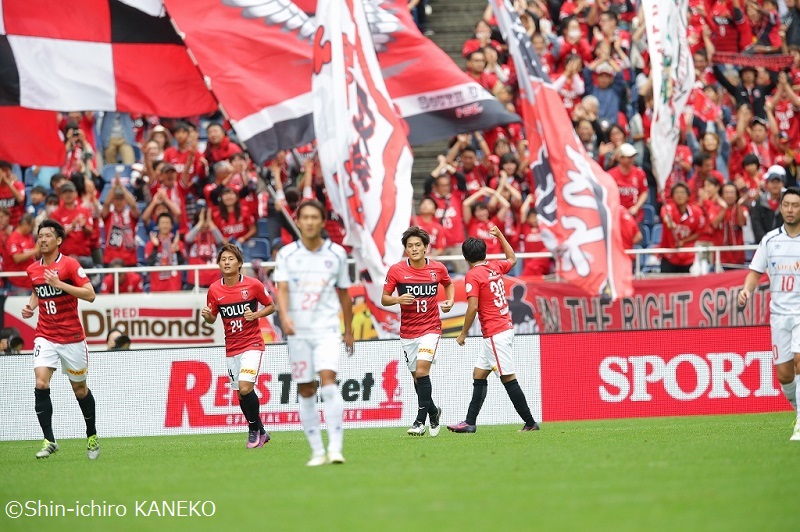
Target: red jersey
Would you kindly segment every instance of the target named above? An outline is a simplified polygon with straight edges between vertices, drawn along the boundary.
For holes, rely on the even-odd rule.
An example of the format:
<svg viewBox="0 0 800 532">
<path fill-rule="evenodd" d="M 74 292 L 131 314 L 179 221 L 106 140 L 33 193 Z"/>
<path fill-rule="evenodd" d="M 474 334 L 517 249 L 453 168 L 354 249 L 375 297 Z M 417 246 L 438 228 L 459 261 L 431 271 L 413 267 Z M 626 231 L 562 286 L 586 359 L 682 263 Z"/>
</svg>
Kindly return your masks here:
<svg viewBox="0 0 800 532">
<path fill-rule="evenodd" d="M 224 213 L 219 209 L 213 216 L 214 223 L 218 228 L 226 240 L 237 239 L 245 235 L 256 223 L 255 219 L 247 208 L 240 206 L 240 214 L 237 218 L 235 212 Z"/>
<path fill-rule="evenodd" d="M 408 258 L 390 267 L 385 280 L 384 291 L 391 294 L 396 290 L 399 296 L 408 293 L 415 295 L 414 303 L 410 305 L 401 305 L 401 315 L 400 338 L 417 338 L 430 333 L 441 334 L 442 330 L 439 310 L 437 302 L 438 284 L 446 287 L 451 284 L 450 276 L 445 266 L 439 262 L 425 259 L 425 265 L 421 268 L 412 267 Z"/>
<path fill-rule="evenodd" d="M 140 274 L 133 272 L 125 272 L 124 277 L 120 273 L 120 280 L 118 290 L 119 294 L 126 293 L 142 293 L 144 290 L 143 279 Z M 100 289 L 101 294 L 114 294 L 114 274 L 107 274 L 103 279 Z"/>
<path fill-rule="evenodd" d="M 208 230 L 201 230 L 194 238 L 189 247 L 188 254 L 188 264 L 216 264 L 216 260 L 219 249 L 215 238 L 212 232 Z M 218 268 L 211 270 L 199 270 L 199 282 L 200 286 L 207 287 L 214 283 L 221 277 Z M 190 272 L 188 279 L 190 284 L 194 284 L 194 272 Z"/>
<path fill-rule="evenodd" d="M 487 184 L 487 178 L 486 171 L 481 165 L 475 165 L 470 171 L 466 171 L 461 165 L 458 169 L 458 171 L 464 174 L 466 178 L 466 182 L 467 194 L 470 195 L 478 190 Z M 457 181 L 453 177 L 453 190 L 455 190 Z"/>
<path fill-rule="evenodd" d="M 78 315 L 78 298 L 48 284 L 45 280 L 44 273 L 46 269 L 56 272 L 61 280 L 68 284 L 78 287 L 91 283 L 85 272 L 76 259 L 60 253 L 52 264 L 44 266 L 41 260 L 35 262 L 26 269 L 38 299 L 39 316 L 35 335 L 59 344 L 66 344 L 79 342 L 85 339 L 84 329 Z"/>
<path fill-rule="evenodd" d="M 619 220 L 623 246 L 624 249 L 633 249 L 635 245 L 634 243 L 634 239 L 640 230 L 636 221 L 625 208 L 620 208 L 619 213 Z"/>
<path fill-rule="evenodd" d="M 543 241 L 541 233 L 538 226 L 533 226 L 527 223 L 522 223 L 520 229 L 520 251 L 528 253 L 539 252 L 545 252 L 547 249 Z M 529 258 L 523 260 L 523 265 L 522 276 L 543 276 L 549 274 L 551 269 L 551 262 L 550 258 Z"/>
<path fill-rule="evenodd" d="M 448 245 L 444 236 L 444 229 L 440 223 L 434 219 L 429 222 L 427 222 L 420 217 L 415 217 L 413 223 L 428 233 L 430 240 L 429 247 L 432 249 L 443 249 Z"/>
<path fill-rule="evenodd" d="M 453 190 L 447 197 L 443 197 L 434 192 L 429 196 L 433 199 L 437 206 L 435 217 L 441 224 L 445 230 L 444 237 L 448 246 L 459 246 L 464 242 L 465 238 L 463 218 L 463 209 L 462 204 L 463 200 L 462 193 L 457 190 Z"/>
<path fill-rule="evenodd" d="M 722 245 L 723 237 L 723 227 L 724 219 L 717 228 L 712 225 L 714 219 L 718 216 L 721 211 L 726 210 L 717 201 L 708 199 L 701 205 L 706 223 L 703 233 L 705 236 L 700 238 L 701 240 L 710 241 L 713 245 L 718 246 Z"/>
<path fill-rule="evenodd" d="M 175 270 L 169 271 L 152 272 L 149 274 L 150 282 L 150 292 L 181 291 L 183 284 L 181 272 Z M 148 240 L 145 249 L 145 256 L 149 258 L 154 250 L 158 250 L 157 260 L 152 266 L 166 266 L 178 264 L 178 255 L 171 250 L 172 239 L 170 238 L 160 240 L 158 247 L 153 244 L 152 240 Z M 185 255 L 185 248 L 183 242 L 179 242 L 179 248 L 178 252 Z"/>
<path fill-rule="evenodd" d="M 22 194 L 22 201 L 17 201 L 10 189 L 10 187 L 4 184 L 0 185 L 0 207 L 5 207 L 9 209 L 10 213 L 10 225 L 13 227 L 17 227 L 20 219 L 25 212 L 26 195 L 24 183 L 16 179 L 11 185 Z"/>
<path fill-rule="evenodd" d="M 623 174 L 619 166 L 617 166 L 607 171 L 608 173 L 615 181 L 619 187 L 620 205 L 628 209 L 635 205 L 641 195 L 648 192 L 647 178 L 645 172 L 639 167 L 633 166 L 629 174 Z"/>
<path fill-rule="evenodd" d="M 489 260 L 470 269 L 465 278 L 465 289 L 467 298 L 474 297 L 478 298 L 478 315 L 481 325 L 483 337 L 488 338 L 505 331 L 513 328 L 511 316 L 506 298 L 506 294 L 503 277 L 511 268 L 511 263 L 506 260 Z"/>
<path fill-rule="evenodd" d="M 264 286 L 260 281 L 240 274 L 238 282 L 233 286 L 226 285 L 223 278 L 210 286 L 207 295 L 207 304 L 211 309 L 213 315 L 221 314 L 225 333 L 226 349 L 226 357 L 232 357 L 251 350 L 264 351 L 264 343 L 259 320 L 247 321 L 244 317 L 246 310 L 257 312 L 259 303 L 265 307 L 273 303 Z"/>
<path fill-rule="evenodd" d="M 665 225 L 660 247 L 665 248 L 676 248 L 676 241 L 679 239 L 683 240 L 694 234 L 701 233 L 705 226 L 705 220 L 701 209 L 695 205 L 687 204 L 685 213 L 681 213 L 673 202 L 669 202 L 662 207 L 661 212 L 662 221 L 668 215 L 677 226 L 671 232 Z M 693 264 L 695 257 L 693 253 L 668 254 L 663 255 L 671 264 L 687 266 Z M 685 245 L 684 247 L 694 247 L 694 241 Z"/>
<path fill-rule="evenodd" d="M 10 272 L 22 272 L 26 271 L 28 267 L 34 263 L 35 259 L 31 257 L 27 260 L 17 263 L 14 262 L 13 255 L 30 251 L 36 247 L 36 242 L 32 234 L 27 235 L 23 235 L 17 231 L 13 231 L 6 241 L 3 256 L 3 271 Z M 10 277 L 5 279 L 15 286 L 31 290 L 33 285 L 28 277 Z"/>
<path fill-rule="evenodd" d="M 188 148 L 182 151 L 177 146 L 170 146 L 164 150 L 163 159 L 165 162 L 170 163 L 176 168 L 179 180 L 188 161 L 190 151 Z M 193 177 L 204 178 L 206 175 L 206 169 L 203 158 L 203 154 L 196 150 L 195 149 L 193 167 L 188 170 L 188 175 Z"/>
<path fill-rule="evenodd" d="M 744 245 L 743 228 L 738 222 L 737 210 L 736 206 L 729 206 L 726 211 L 722 227 L 723 237 L 721 245 L 726 246 L 737 246 Z M 725 251 L 720 253 L 720 262 L 726 264 L 744 264 L 746 261 L 746 256 L 744 251 Z"/>
<path fill-rule="evenodd" d="M 125 266 L 137 266 L 137 261 L 136 226 L 138 218 L 132 217 L 130 208 L 126 208 L 120 213 L 110 210 L 108 215 L 103 219 L 105 228 L 105 241 L 103 257 L 103 261 L 106 265 L 110 264 L 113 260 L 118 258 L 122 260 Z"/>
<path fill-rule="evenodd" d="M 78 218 L 83 217 L 84 221 L 84 225 L 94 229 L 94 221 L 91 212 L 87 209 L 81 206 L 77 206 L 71 210 L 61 206 L 51 213 L 50 218 L 58 222 L 67 230 L 67 234 L 60 247 L 60 252 L 66 255 L 87 256 L 91 256 L 92 252 L 91 244 L 93 233 L 84 231 L 82 227 L 75 230 L 68 229 Z"/>
<path fill-rule="evenodd" d="M 776 102 L 774 110 L 774 116 L 778 124 L 779 131 L 786 134 L 791 150 L 800 147 L 800 109 L 796 108 L 789 99 Z"/>
<path fill-rule="evenodd" d="M 502 253 L 502 246 L 499 240 L 490 233 L 490 229 L 494 226 L 501 228 L 505 226 L 495 216 L 484 222 L 479 221 L 477 218 L 473 217 L 468 225 L 467 232 L 468 236 L 478 238 L 484 241 L 486 245 L 486 254 L 489 255 Z"/>
</svg>

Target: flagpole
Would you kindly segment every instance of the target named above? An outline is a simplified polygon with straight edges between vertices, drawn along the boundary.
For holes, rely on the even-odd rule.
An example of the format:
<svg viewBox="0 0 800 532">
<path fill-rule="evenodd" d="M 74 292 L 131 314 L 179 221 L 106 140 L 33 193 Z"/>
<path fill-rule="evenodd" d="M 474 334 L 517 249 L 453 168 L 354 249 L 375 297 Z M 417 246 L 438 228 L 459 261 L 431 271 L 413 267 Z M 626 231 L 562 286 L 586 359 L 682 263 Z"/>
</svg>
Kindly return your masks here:
<svg viewBox="0 0 800 532">
<path fill-rule="evenodd" d="M 175 21 L 169 14 L 165 5 L 164 7 L 165 12 L 177 34 L 181 39 L 191 61 L 197 70 L 212 97 L 216 103 L 225 120 L 229 122 L 235 129 L 235 120 L 231 119 L 220 99 L 215 94 L 211 85 L 211 78 L 204 75 L 196 58 L 192 51 L 185 41 L 185 33 L 180 30 Z M 300 239 L 301 235 L 295 222 L 285 209 L 278 209 L 296 239 Z M 270 195 L 275 199 L 277 194 L 274 188 L 263 173 L 268 170 L 261 165 L 256 167 L 258 177 L 263 180 Z M 280 175 L 276 177 L 280 180 Z"/>
</svg>

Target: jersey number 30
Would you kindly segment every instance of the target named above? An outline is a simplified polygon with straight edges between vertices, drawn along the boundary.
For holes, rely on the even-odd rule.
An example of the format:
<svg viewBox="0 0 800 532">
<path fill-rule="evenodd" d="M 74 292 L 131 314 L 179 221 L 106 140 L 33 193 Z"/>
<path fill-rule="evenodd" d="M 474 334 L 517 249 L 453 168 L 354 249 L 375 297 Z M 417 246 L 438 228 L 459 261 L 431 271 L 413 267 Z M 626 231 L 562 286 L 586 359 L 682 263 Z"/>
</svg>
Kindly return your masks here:
<svg viewBox="0 0 800 532">
<path fill-rule="evenodd" d="M 501 308 L 506 305 L 505 291 L 503 279 L 498 279 L 500 280 L 490 282 L 490 290 L 495 297 L 493 301 L 496 307 Z"/>
</svg>

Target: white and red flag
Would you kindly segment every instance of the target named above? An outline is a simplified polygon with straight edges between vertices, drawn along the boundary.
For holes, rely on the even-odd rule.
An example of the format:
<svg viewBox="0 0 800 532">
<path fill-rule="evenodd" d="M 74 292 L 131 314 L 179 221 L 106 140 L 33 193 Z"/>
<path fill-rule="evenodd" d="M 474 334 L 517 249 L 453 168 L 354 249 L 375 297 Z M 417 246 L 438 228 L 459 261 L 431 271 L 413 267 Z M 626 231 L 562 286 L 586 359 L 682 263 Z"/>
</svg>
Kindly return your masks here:
<svg viewBox="0 0 800 532">
<path fill-rule="evenodd" d="M 618 224 L 620 206 L 618 188 L 614 181 L 586 152 L 577 138 L 561 98 L 550 82 L 518 16 L 509 0 L 489 0 L 516 67 L 520 88 L 523 120 L 531 154 L 536 193 L 536 209 L 549 248 L 557 255 L 558 272 L 561 277 L 590 294 L 613 299 L 630 295 L 632 291 L 631 261 L 625 256 Z"/>
<path fill-rule="evenodd" d="M 204 114 L 218 107 L 159 0 L 71 0 L 67 2 L 52 1 L 2 0 L 0 4 L 0 105 L 43 110 L 72 111 L 120 111 L 176 117 Z"/>
<path fill-rule="evenodd" d="M 314 37 L 318 21 L 325 21 L 317 11 L 317 0 L 165 0 L 165 5 L 233 125 L 255 160 L 262 163 L 279 151 L 307 144 L 314 139 L 311 87 Z M 407 2 L 399 0 L 365 0 L 362 5 L 373 39 L 381 71 L 390 96 L 408 125 L 409 140 L 413 146 L 451 137 L 454 133 L 479 130 L 519 121 L 520 117 L 506 111 L 503 105 L 471 78 L 438 47 L 418 31 L 408 11 Z"/>
<path fill-rule="evenodd" d="M 361 0 L 329 0 L 320 4 L 318 15 L 319 24 L 314 39 L 314 74 L 312 82 L 313 110 L 319 157 L 329 198 L 344 220 L 346 231 L 345 243 L 353 248 L 352 253 L 365 284 L 371 308 L 379 304 L 382 286 L 389 264 L 396 262 L 403 256 L 401 237 L 411 218 L 413 191 L 410 178 L 413 159 L 403 120 L 398 117 L 383 80 Z M 387 323 L 375 328 L 386 331 Z"/>
</svg>

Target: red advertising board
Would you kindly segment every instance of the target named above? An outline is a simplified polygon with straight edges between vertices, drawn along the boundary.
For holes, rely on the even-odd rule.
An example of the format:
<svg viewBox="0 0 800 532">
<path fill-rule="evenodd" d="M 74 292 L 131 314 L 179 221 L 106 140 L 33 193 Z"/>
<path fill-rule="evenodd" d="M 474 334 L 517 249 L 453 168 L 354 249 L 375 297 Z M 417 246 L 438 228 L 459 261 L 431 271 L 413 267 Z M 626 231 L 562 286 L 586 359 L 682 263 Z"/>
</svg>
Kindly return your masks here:
<svg viewBox="0 0 800 532">
<path fill-rule="evenodd" d="M 547 421 L 768 412 L 787 410 L 789 406 L 774 375 L 769 326 L 758 327 L 710 328 L 541 335 L 540 340 L 543 419 Z"/>
<path fill-rule="evenodd" d="M 630 297 L 620 298 L 612 302 L 598 297 L 588 297 L 579 289 L 564 283 L 528 282 L 526 298 L 535 308 L 535 316 L 540 333 L 659 329 L 695 327 L 726 327 L 748 325 L 763 325 L 768 323 L 769 289 L 766 275 L 757 287 L 750 302 L 744 307 L 739 307 L 736 297 L 748 271 L 741 270 L 695 277 L 670 277 L 634 281 L 634 294 Z"/>
</svg>

